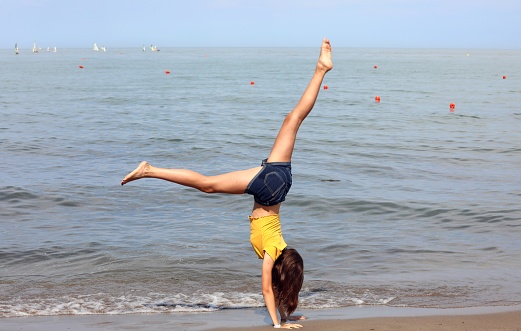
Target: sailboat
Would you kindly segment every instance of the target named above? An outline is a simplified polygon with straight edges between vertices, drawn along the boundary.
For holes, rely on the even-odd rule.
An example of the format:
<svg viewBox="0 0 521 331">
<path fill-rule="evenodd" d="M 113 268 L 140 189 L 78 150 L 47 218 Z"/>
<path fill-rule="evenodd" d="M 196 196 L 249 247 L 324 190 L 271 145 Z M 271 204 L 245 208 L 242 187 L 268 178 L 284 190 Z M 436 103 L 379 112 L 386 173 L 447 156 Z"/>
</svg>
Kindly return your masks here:
<svg viewBox="0 0 521 331">
<path fill-rule="evenodd" d="M 98 47 L 96 43 L 94 43 L 93 50 L 97 52 L 98 51 Z"/>
<path fill-rule="evenodd" d="M 17 45 L 17 43 L 15 43 L 15 54 L 18 55 L 19 53 L 19 49 Z"/>
<path fill-rule="evenodd" d="M 103 46 L 102 44 L 101 51 L 106 52 L 106 49 L 104 45 Z"/>
<path fill-rule="evenodd" d="M 34 41 L 32 51 L 34 53 L 38 53 L 38 49 L 36 45 L 36 41 L 35 43 Z"/>
</svg>

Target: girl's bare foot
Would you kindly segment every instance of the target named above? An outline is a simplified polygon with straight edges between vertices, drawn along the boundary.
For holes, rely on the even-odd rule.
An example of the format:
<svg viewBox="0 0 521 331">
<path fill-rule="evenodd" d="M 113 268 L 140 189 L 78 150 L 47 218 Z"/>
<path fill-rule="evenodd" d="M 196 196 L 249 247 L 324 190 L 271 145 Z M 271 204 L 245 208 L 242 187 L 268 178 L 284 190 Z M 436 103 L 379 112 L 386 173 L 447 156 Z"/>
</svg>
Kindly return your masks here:
<svg viewBox="0 0 521 331">
<path fill-rule="evenodd" d="M 331 46 L 330 41 L 326 38 L 325 37 L 322 43 L 320 54 L 317 66 L 318 71 L 319 70 L 323 70 L 327 72 L 333 68 L 333 65 L 331 55 Z"/>
<path fill-rule="evenodd" d="M 150 165 L 147 161 L 142 161 L 137 168 L 130 173 L 122 180 L 121 185 L 123 185 L 129 182 L 146 177 L 146 173 L 149 171 Z"/>
</svg>

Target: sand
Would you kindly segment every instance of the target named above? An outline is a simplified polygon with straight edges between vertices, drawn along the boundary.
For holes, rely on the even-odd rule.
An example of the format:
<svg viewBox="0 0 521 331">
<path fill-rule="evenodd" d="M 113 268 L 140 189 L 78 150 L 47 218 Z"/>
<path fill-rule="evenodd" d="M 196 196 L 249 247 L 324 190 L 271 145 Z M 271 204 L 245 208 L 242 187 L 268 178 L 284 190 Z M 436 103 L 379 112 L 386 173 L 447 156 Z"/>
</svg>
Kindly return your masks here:
<svg viewBox="0 0 521 331">
<path fill-rule="evenodd" d="M 506 331 L 521 331 L 521 306 L 514 307 L 495 307 L 439 310 L 440 309 L 421 309 L 378 307 L 356 307 L 328 310 L 311 310 L 302 312 L 310 319 L 302 322 L 304 331 L 322 330 L 339 331 L 347 330 L 358 331 L 393 331 L 398 330 L 409 331 L 442 331 L 446 330 L 477 331 L 485 330 Z M 265 309 L 253 309 L 249 310 L 226 310 L 212 313 L 200 314 L 145 314 L 121 315 L 52 316 L 4 318 L 0 320 L 0 331 L 59 331 L 72 330 L 76 331 L 139 330 L 148 331 L 181 330 L 193 331 L 204 330 L 222 331 L 227 330 L 274 330 L 271 326 Z"/>
<path fill-rule="evenodd" d="M 372 318 L 345 320 L 331 320 L 309 321 L 301 323 L 305 327 L 300 330 L 311 331 L 321 331 L 325 330 L 334 331 L 385 331 L 389 330 L 398 331 L 460 331 L 472 330 L 479 331 L 489 330 L 502 331 L 521 331 L 521 311 L 516 312 L 477 315 L 447 316 L 400 317 L 376 318 Z M 250 330 L 271 330 L 269 326 L 248 328 Z M 237 330 L 241 330 L 245 328 L 219 328 L 212 331 Z"/>
</svg>

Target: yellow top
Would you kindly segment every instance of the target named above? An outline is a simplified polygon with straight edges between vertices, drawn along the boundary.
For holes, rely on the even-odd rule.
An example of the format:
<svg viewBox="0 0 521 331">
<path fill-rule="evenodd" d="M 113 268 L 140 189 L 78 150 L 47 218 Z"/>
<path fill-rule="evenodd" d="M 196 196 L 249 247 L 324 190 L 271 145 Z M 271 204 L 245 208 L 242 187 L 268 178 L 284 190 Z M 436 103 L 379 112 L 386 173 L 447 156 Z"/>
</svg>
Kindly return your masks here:
<svg viewBox="0 0 521 331">
<path fill-rule="evenodd" d="M 275 261 L 281 254 L 283 249 L 287 247 L 287 245 L 282 236 L 279 213 L 275 215 L 272 215 L 255 218 L 249 217 L 250 221 L 250 241 L 255 252 L 261 260 L 264 258 L 264 251 Z"/>
</svg>

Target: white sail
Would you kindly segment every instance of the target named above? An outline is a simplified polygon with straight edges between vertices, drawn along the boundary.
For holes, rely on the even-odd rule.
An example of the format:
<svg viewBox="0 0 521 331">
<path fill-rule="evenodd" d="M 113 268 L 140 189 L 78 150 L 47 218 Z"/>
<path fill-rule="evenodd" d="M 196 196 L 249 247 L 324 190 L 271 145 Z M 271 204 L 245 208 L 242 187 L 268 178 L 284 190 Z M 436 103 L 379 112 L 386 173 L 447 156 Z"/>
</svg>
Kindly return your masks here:
<svg viewBox="0 0 521 331">
<path fill-rule="evenodd" d="M 98 47 L 96 43 L 94 43 L 93 50 L 97 52 L 98 51 Z"/>
<path fill-rule="evenodd" d="M 32 51 L 34 53 L 38 53 L 38 49 L 36 45 L 36 41 L 35 43 L 34 41 Z"/>
</svg>

